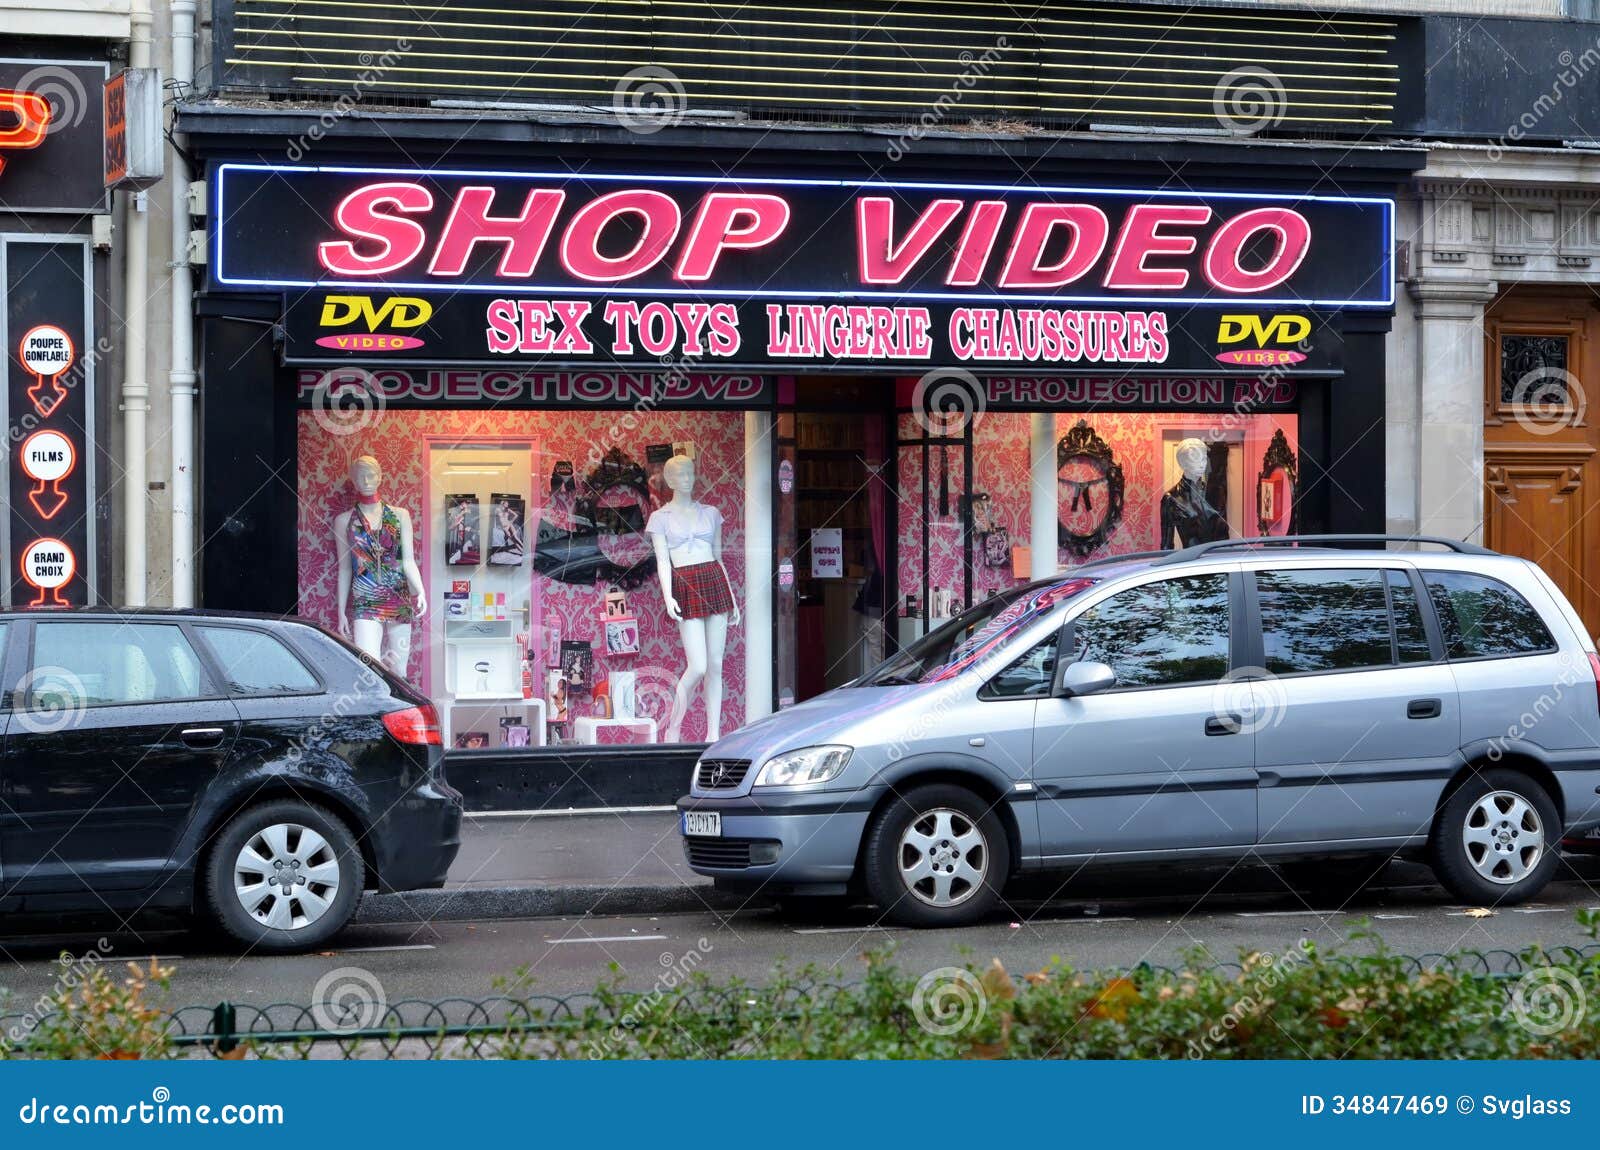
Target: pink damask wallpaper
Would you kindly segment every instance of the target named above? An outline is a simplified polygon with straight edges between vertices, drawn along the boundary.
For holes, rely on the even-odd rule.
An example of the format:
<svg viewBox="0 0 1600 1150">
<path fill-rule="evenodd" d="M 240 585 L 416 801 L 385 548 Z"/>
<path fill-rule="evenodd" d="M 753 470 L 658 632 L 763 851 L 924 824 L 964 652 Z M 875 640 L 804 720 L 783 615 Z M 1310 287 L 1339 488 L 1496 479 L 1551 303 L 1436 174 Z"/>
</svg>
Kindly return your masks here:
<svg viewBox="0 0 1600 1150">
<path fill-rule="evenodd" d="M 312 412 L 302 412 L 299 421 L 299 583 L 300 612 L 331 627 L 336 625 L 337 568 L 333 521 L 355 501 L 347 476 L 350 461 L 362 454 L 374 455 L 384 468 L 383 499 L 412 512 L 419 564 L 427 580 L 430 548 L 438 545 L 438 525 L 422 521 L 428 455 L 425 436 L 467 441 L 475 437 L 533 439 L 539 446 L 527 519 L 531 529 L 546 511 L 562 527 L 571 500 L 551 502 L 549 477 L 556 460 L 571 460 L 580 480 L 604 452 L 616 445 L 643 466 L 645 445 L 692 442 L 697 453 L 698 499 L 717 508 L 724 516 L 723 556 L 736 602 L 744 604 L 743 525 L 744 427 L 742 413 L 500 411 L 387 411 L 354 434 L 340 426 L 324 426 Z M 640 624 L 640 652 L 616 656 L 605 652 L 600 618 L 606 586 L 572 585 L 533 574 L 536 590 L 535 626 L 542 612 L 555 610 L 564 640 L 589 639 L 595 651 L 595 678 L 616 670 L 636 671 L 640 712 L 664 721 L 684 659 L 676 624 L 667 617 L 655 576 L 628 593 L 629 605 Z M 745 712 L 746 635 L 743 625 L 730 628 L 724 666 L 723 732 L 738 728 Z M 429 643 L 439 631 L 444 589 L 429 583 L 430 615 L 415 631 L 409 678 L 426 689 Z M 697 697 L 684 724 L 684 740 L 702 740 L 706 727 L 703 701 Z M 648 551 L 648 539 L 631 541 L 626 559 Z"/>
<path fill-rule="evenodd" d="M 1125 498 L 1121 523 L 1092 558 L 1158 548 L 1160 500 L 1170 483 L 1165 479 L 1163 447 L 1169 432 L 1227 439 L 1241 454 L 1245 527 L 1254 534 L 1255 486 L 1262 459 L 1275 431 L 1282 428 L 1291 450 L 1297 449 L 1297 421 L 1294 415 L 1127 413 L 1058 413 L 1055 434 L 1058 441 L 1081 417 L 1109 446 L 1124 472 Z M 931 450 L 927 477 L 935 494 L 929 501 L 929 562 L 931 578 L 924 582 L 922 564 L 922 447 L 901 447 L 899 459 L 901 594 L 925 595 L 925 586 L 961 591 L 963 564 L 969 561 L 961 549 L 959 496 L 962 486 L 962 450 L 958 447 Z M 988 493 L 992 522 L 1006 529 L 1012 546 L 1029 545 L 1029 415 L 1008 413 L 980 413 L 974 427 L 974 491 Z M 975 602 L 991 591 L 1016 584 L 1010 567 L 988 567 L 975 540 L 972 558 Z M 947 517 L 937 514 L 937 492 L 943 467 L 949 466 L 951 498 Z M 900 416 L 900 438 L 916 438 L 923 433 L 912 415 Z M 1058 551 L 1058 561 L 1064 568 L 1077 561 L 1065 551 Z"/>
</svg>

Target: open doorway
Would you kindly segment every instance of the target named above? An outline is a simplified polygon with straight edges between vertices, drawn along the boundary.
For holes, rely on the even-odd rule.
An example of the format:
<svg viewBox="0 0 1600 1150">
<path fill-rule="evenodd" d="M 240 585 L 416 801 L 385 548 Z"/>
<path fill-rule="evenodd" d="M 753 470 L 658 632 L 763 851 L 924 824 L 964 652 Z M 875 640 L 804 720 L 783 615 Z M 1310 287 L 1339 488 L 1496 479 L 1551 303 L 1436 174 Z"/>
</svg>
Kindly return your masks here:
<svg viewBox="0 0 1600 1150">
<path fill-rule="evenodd" d="M 794 408 L 779 415 L 778 493 L 780 553 L 788 558 L 780 564 L 777 596 L 780 633 L 794 635 L 793 644 L 779 643 L 779 706 L 799 702 L 854 679 L 885 657 L 884 624 L 892 584 L 891 525 L 895 491 L 890 456 L 890 390 L 870 381 L 823 379 L 797 379 Z"/>
</svg>

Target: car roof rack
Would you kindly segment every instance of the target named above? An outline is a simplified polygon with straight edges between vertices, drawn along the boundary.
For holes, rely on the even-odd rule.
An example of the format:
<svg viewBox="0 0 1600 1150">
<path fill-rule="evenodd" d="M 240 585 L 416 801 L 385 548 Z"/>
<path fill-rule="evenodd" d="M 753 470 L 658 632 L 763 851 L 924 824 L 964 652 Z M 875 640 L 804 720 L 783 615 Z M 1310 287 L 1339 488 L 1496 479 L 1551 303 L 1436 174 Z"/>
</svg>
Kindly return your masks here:
<svg viewBox="0 0 1600 1150">
<path fill-rule="evenodd" d="M 1168 550 L 1150 550 L 1114 555 L 1103 556 L 1062 570 L 1060 576 L 1068 576 L 1087 569 L 1120 563 L 1162 559 L 1172 555 L 1174 551 Z"/>
<path fill-rule="evenodd" d="M 1293 547 L 1305 544 L 1316 545 L 1318 549 L 1325 549 L 1327 545 L 1356 546 L 1399 544 L 1439 546 L 1459 554 L 1478 555 L 1496 555 L 1494 551 L 1472 543 L 1437 536 L 1372 534 L 1313 534 L 1239 538 L 1213 541 L 1163 553 L 1164 557 L 1154 561 L 1159 566 L 1190 562 L 1220 551 L 1244 548 Z"/>
</svg>

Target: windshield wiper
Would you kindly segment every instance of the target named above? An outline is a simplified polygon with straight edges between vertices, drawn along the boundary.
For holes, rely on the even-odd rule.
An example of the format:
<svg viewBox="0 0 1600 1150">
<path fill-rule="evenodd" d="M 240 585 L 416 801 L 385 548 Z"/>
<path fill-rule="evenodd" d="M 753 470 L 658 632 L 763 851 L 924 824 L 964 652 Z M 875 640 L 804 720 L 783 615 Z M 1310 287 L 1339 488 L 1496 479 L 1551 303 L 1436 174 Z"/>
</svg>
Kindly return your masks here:
<svg viewBox="0 0 1600 1150">
<path fill-rule="evenodd" d="M 901 675 L 896 675 L 875 680 L 865 685 L 876 686 L 915 685 L 921 680 L 911 678 Z"/>
</svg>

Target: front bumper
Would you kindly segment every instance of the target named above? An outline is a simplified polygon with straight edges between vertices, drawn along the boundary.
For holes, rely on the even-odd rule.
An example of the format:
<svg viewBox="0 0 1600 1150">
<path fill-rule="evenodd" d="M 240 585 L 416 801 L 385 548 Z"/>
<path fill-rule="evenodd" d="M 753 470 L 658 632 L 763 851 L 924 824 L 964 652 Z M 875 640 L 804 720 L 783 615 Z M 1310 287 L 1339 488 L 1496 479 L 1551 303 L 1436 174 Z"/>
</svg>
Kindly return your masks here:
<svg viewBox="0 0 1600 1150">
<path fill-rule="evenodd" d="M 722 837 L 689 839 L 684 837 L 686 855 L 693 872 L 716 879 L 720 886 L 762 887 L 776 892 L 791 886 L 840 885 L 852 879 L 867 820 L 884 787 L 864 791 L 797 793 L 738 797 L 686 796 L 677 800 L 678 811 L 718 811 L 722 816 Z M 745 862 L 739 844 L 751 844 L 753 861 Z"/>
<path fill-rule="evenodd" d="M 463 808 L 461 794 L 441 781 L 429 781 L 418 785 L 374 823 L 369 836 L 380 891 L 389 892 L 442 888 L 447 874 L 460 849 Z"/>
</svg>

